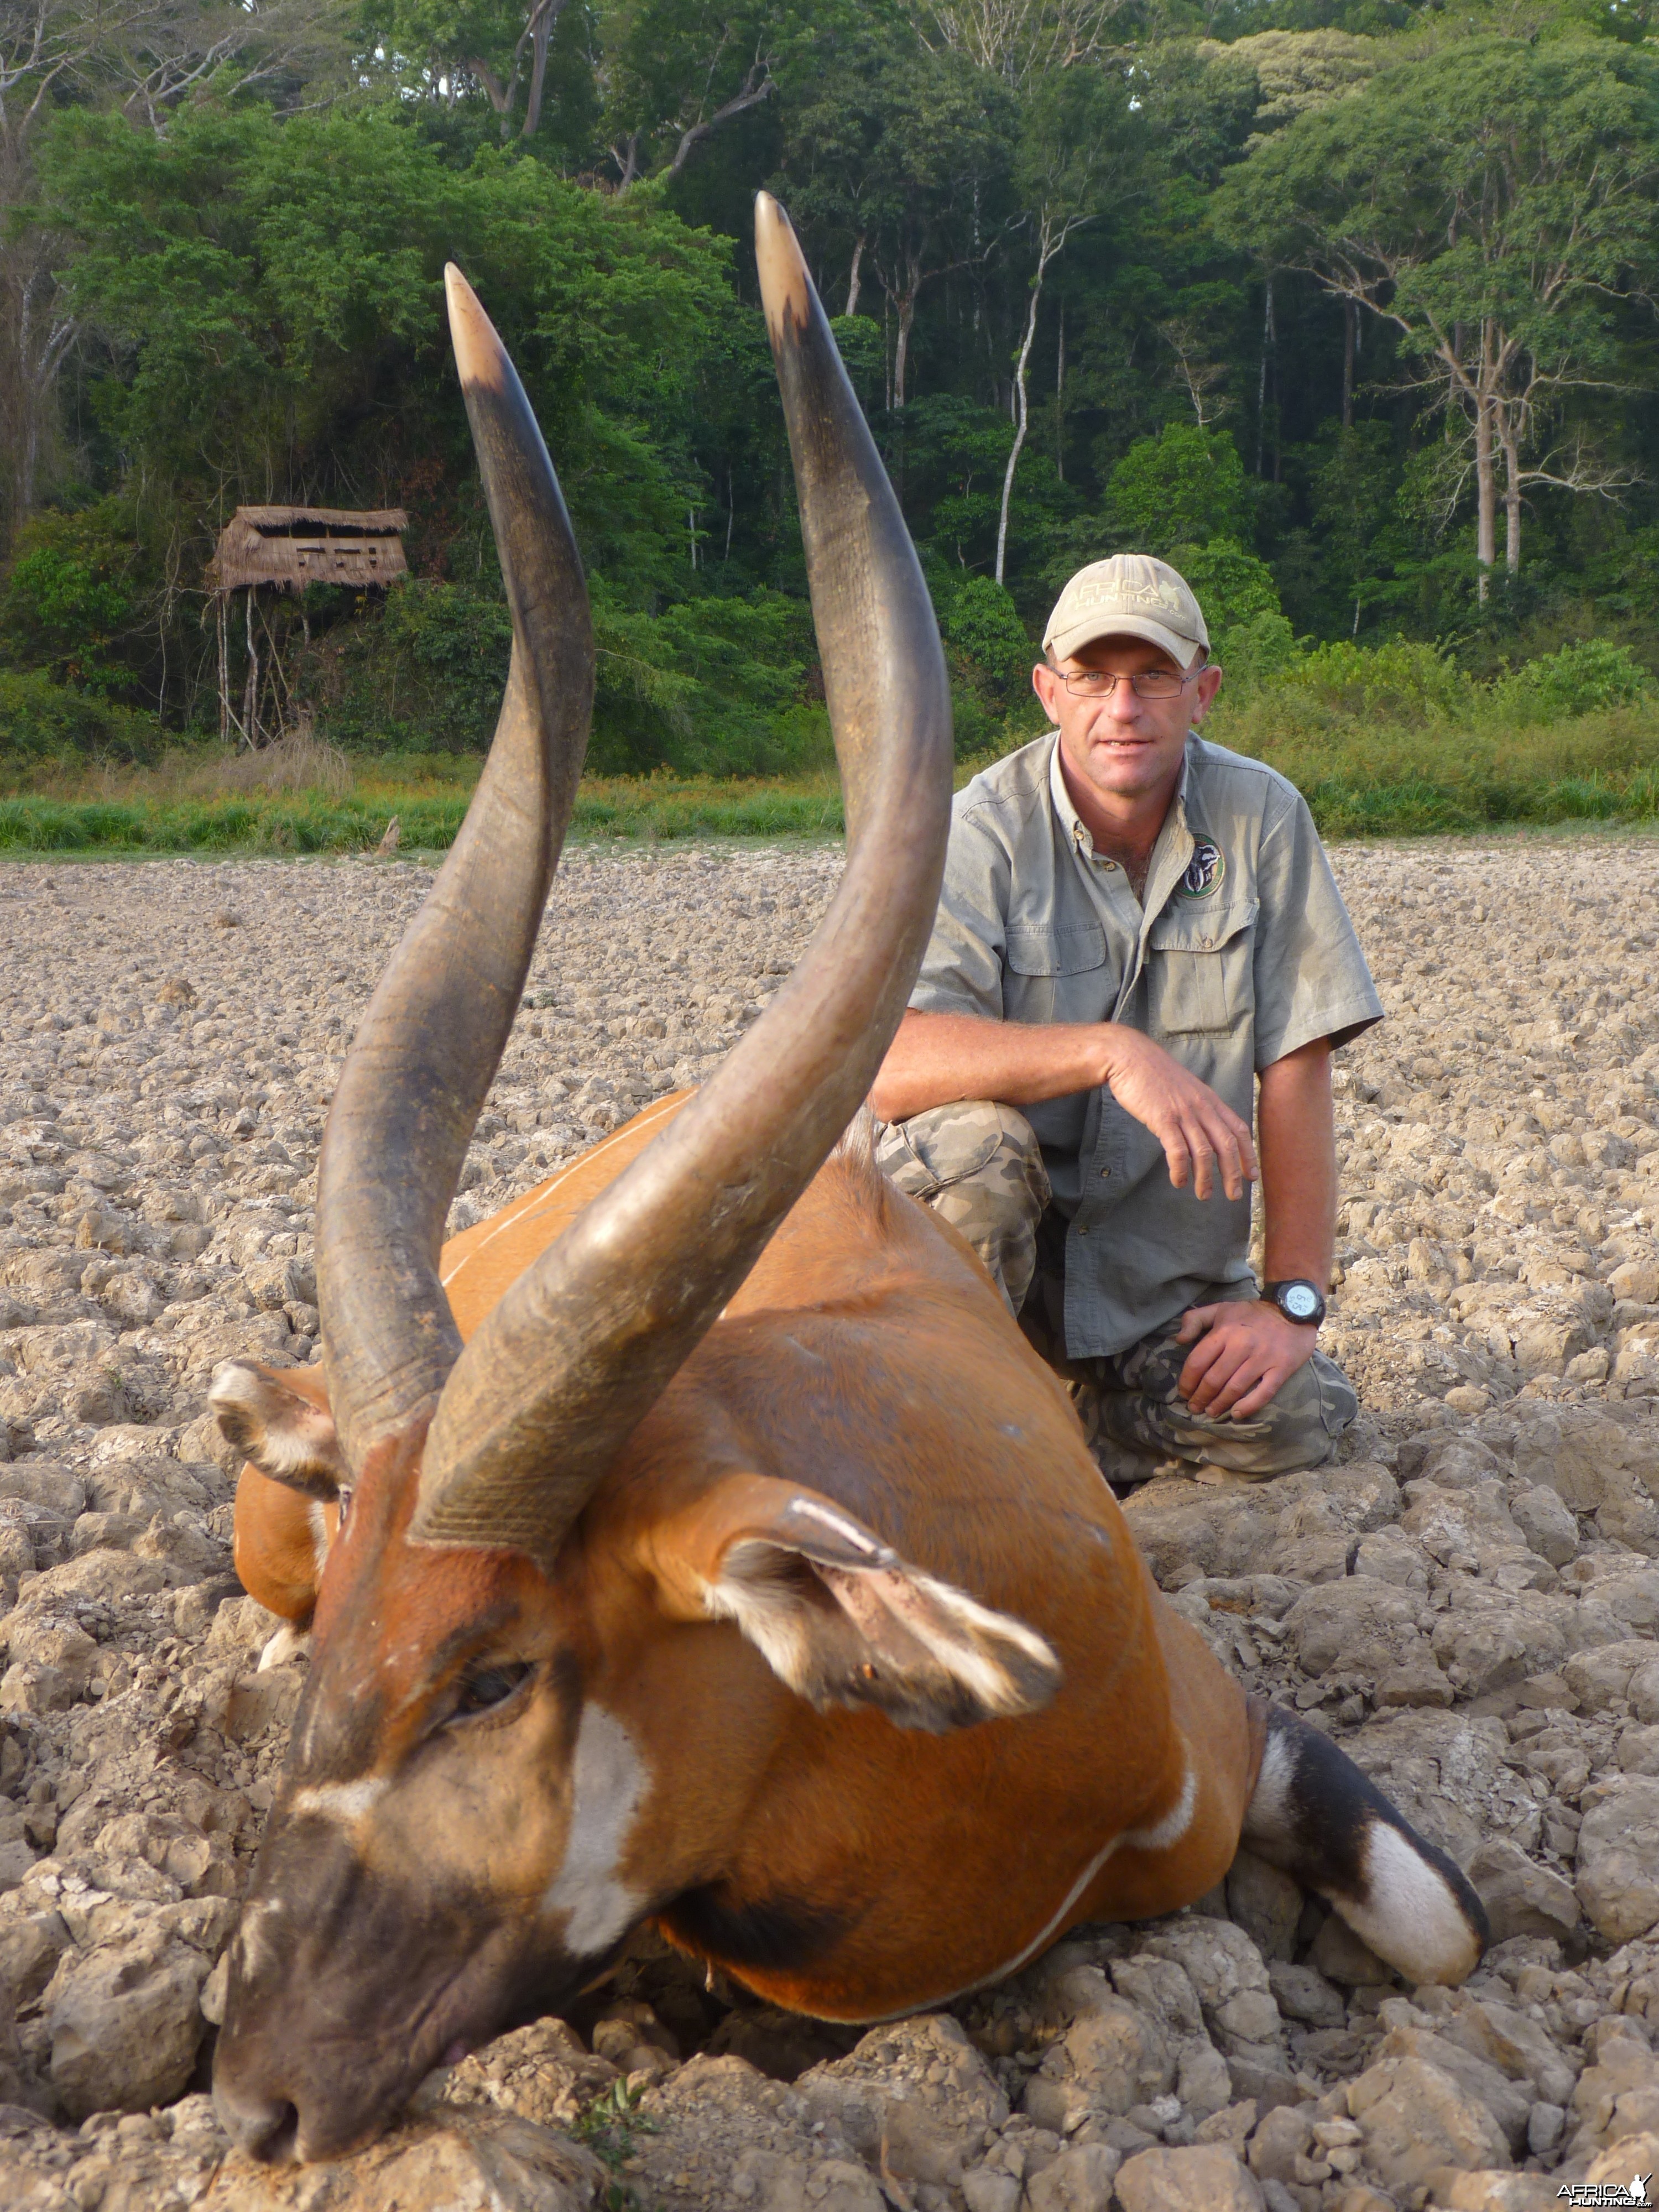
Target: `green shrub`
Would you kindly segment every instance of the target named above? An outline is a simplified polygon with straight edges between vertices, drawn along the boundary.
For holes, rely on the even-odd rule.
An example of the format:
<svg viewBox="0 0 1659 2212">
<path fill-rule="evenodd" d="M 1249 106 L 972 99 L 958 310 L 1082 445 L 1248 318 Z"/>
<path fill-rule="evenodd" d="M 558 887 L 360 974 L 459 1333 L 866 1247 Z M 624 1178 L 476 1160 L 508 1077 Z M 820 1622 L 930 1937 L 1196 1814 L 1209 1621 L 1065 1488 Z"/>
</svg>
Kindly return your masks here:
<svg viewBox="0 0 1659 2212">
<path fill-rule="evenodd" d="M 635 774 L 665 768 L 684 775 L 773 776 L 820 764 L 832 756 L 827 713 L 811 694 L 809 674 L 815 650 L 807 603 L 763 586 L 741 598 L 708 597 L 680 602 L 655 615 L 620 605 L 601 586 L 595 586 L 593 605 L 598 661 L 596 701 L 588 766 L 598 775 Z"/>
<path fill-rule="evenodd" d="M 1488 696 L 1491 710 L 1513 722 L 1537 721 L 1550 723 L 1635 702 L 1654 692 L 1653 682 L 1627 647 L 1592 637 L 1531 661 L 1492 683 Z"/>
<path fill-rule="evenodd" d="M 154 759 L 161 748 L 162 732 L 154 717 L 56 683 L 42 672 L 0 671 L 0 762 L 21 763 L 78 755 L 115 763 L 140 763 Z"/>
<path fill-rule="evenodd" d="M 971 575 L 936 592 L 941 628 L 946 642 L 960 651 L 1000 695 L 1022 692 L 1037 654 L 1019 617 L 1011 593 L 988 576 Z"/>
<path fill-rule="evenodd" d="M 1105 501 L 1106 517 L 1115 542 L 1123 549 L 1175 559 L 1174 549 L 1222 538 L 1242 542 L 1250 533 L 1252 495 L 1237 447 L 1230 435 L 1178 422 L 1168 424 L 1157 437 L 1137 440 L 1111 470 Z"/>
<path fill-rule="evenodd" d="M 335 627 L 303 662 L 300 686 L 318 708 L 319 724 L 332 740 L 352 749 L 464 751 L 487 746 L 500 708 L 511 652 L 511 623 L 504 600 L 450 584 L 410 578 L 388 592 L 383 608 Z"/>
<path fill-rule="evenodd" d="M 597 579 L 591 586 L 596 651 L 596 694 L 588 764 L 599 774 L 648 773 L 660 766 L 697 775 L 778 775 L 829 757 L 828 720 L 808 687 L 813 641 L 807 604 L 762 586 L 742 598 L 696 598 L 653 613 L 624 605 Z M 456 753 L 483 750 L 495 727 L 511 656 L 511 623 L 504 601 L 449 583 L 410 580 L 392 589 L 381 611 L 336 627 L 307 657 L 301 689 L 318 708 L 319 728 L 332 741 L 356 750 Z"/>
<path fill-rule="evenodd" d="M 48 670 L 58 680 L 105 693 L 130 684 L 133 673 L 116 659 L 119 639 L 134 627 L 138 614 L 138 591 L 133 579 L 137 556 L 129 517 L 112 499 L 74 514 L 44 512 L 31 516 L 19 529 L 11 563 L 0 590 L 0 640 L 9 657 L 24 665 Z"/>
<path fill-rule="evenodd" d="M 1234 686 L 1256 684 L 1269 680 L 1295 661 L 1296 644 L 1291 627 L 1281 611 L 1276 583 L 1268 565 L 1232 537 L 1215 537 L 1200 544 L 1176 545 L 1170 556 L 1197 597 L 1210 634 L 1212 655 L 1222 664 Z"/>
<path fill-rule="evenodd" d="M 1364 723 L 1383 716 L 1415 725 L 1473 715 L 1476 704 L 1476 689 L 1442 647 L 1397 640 L 1373 647 L 1342 641 L 1318 646 L 1303 653 L 1285 667 L 1280 680 L 1332 717 L 1350 717 Z"/>
</svg>

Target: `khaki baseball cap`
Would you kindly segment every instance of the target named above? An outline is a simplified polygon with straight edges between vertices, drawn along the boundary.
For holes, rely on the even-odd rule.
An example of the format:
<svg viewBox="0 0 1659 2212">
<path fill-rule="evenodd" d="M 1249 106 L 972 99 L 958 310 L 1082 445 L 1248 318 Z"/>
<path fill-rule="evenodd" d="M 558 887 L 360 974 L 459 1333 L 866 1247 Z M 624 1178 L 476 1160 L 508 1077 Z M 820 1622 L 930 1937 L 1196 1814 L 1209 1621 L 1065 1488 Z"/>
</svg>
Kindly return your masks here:
<svg viewBox="0 0 1659 2212">
<path fill-rule="evenodd" d="M 1144 555 L 1120 554 L 1083 568 L 1066 583 L 1050 616 L 1042 644 L 1061 662 L 1095 639 L 1108 635 L 1129 635 L 1146 640 L 1164 651 L 1184 670 L 1191 665 L 1196 650 L 1209 647 L 1208 632 L 1196 599 L 1181 574 L 1163 561 Z"/>
</svg>

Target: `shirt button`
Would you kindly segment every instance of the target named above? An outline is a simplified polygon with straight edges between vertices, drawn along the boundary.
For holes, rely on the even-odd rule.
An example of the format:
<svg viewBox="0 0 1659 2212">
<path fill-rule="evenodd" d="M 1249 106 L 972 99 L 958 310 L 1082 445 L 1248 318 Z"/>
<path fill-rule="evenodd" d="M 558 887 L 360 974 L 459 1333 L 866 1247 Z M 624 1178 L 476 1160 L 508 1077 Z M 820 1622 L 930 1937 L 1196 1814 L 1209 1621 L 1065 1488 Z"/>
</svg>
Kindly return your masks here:
<svg viewBox="0 0 1659 2212">
<path fill-rule="evenodd" d="M 1103 1166 L 1099 1171 L 1102 1179 L 1109 1179 L 1111 1173 L 1110 1166 Z"/>
</svg>

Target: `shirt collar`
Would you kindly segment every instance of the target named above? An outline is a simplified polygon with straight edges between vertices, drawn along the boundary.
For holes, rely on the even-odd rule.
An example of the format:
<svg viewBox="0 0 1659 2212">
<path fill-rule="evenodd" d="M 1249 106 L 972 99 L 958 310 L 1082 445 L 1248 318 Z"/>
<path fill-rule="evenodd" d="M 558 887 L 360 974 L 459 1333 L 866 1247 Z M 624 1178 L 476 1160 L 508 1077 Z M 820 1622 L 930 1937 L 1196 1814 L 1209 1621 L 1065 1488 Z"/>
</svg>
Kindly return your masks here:
<svg viewBox="0 0 1659 2212">
<path fill-rule="evenodd" d="M 1052 804 L 1057 818 L 1073 848 L 1089 855 L 1095 851 L 1093 837 L 1075 808 L 1062 772 L 1060 732 L 1056 730 L 1052 736 L 1048 781 Z M 1190 859 L 1192 836 L 1188 817 L 1188 805 L 1194 760 L 1194 750 L 1200 741 L 1196 732 L 1189 729 L 1174 797 L 1159 836 L 1158 847 L 1167 850 L 1170 842 L 1170 832 L 1172 823 L 1176 834 L 1175 841 L 1187 848 L 1186 859 Z"/>
</svg>

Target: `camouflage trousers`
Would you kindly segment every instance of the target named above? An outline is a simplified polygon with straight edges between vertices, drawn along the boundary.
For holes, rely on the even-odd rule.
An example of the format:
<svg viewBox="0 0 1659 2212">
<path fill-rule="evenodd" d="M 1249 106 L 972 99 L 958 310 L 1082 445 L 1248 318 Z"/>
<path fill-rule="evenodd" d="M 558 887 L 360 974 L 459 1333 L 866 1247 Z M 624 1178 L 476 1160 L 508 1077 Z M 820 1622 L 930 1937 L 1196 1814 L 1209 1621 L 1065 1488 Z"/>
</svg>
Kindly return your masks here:
<svg viewBox="0 0 1659 2212">
<path fill-rule="evenodd" d="M 1190 1348 L 1176 1342 L 1176 1320 L 1110 1357 L 1070 1360 L 1064 1353 L 1063 1310 L 1066 1221 L 1052 1206 L 1049 1182 L 1033 1131 L 1018 1109 L 996 1102 L 974 1100 L 935 1109 L 879 1129 L 876 1162 L 896 1188 L 923 1202 L 955 1228 L 975 1250 L 1030 1340 L 1066 1382 L 1094 1455 L 1109 1480 L 1120 1483 L 1145 1480 L 1170 1464 L 1257 1480 L 1324 1464 L 1357 1412 L 1356 1393 L 1335 1364 L 1317 1351 L 1257 1415 L 1243 1422 L 1195 1413 L 1179 1395 L 1178 1380 Z M 1249 1282 L 1218 1285 L 1194 1303 L 1254 1298 L 1256 1286 Z"/>
</svg>

